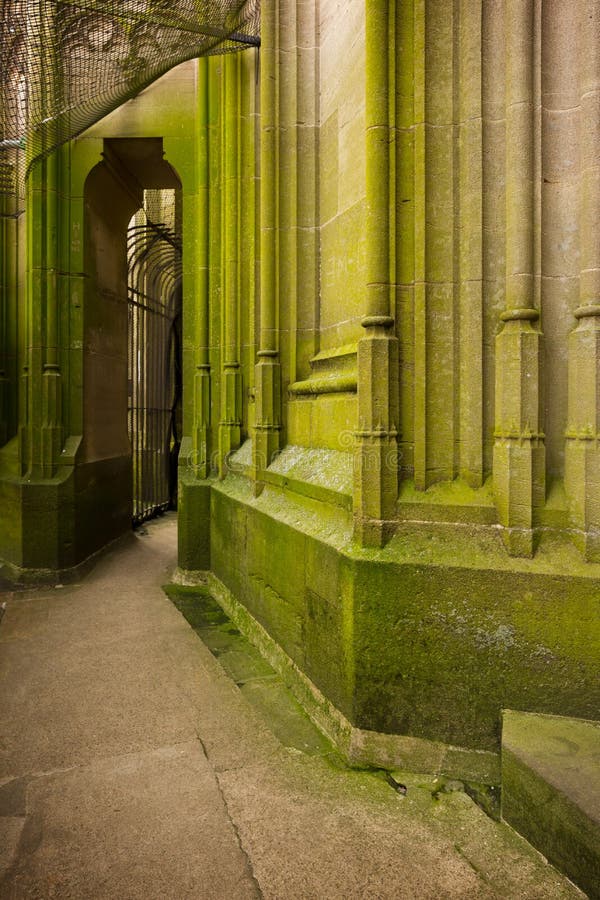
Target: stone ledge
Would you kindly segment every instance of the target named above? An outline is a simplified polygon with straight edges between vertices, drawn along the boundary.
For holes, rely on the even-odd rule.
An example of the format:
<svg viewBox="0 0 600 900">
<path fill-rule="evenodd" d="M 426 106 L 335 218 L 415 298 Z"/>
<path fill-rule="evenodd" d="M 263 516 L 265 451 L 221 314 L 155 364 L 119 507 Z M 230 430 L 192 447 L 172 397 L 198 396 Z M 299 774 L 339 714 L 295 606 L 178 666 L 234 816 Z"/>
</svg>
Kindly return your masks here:
<svg viewBox="0 0 600 900">
<path fill-rule="evenodd" d="M 600 722 L 546 715 L 505 710 L 503 714 L 502 755 L 502 817 L 592 898 L 600 898 Z"/>
<path fill-rule="evenodd" d="M 360 768 L 369 767 L 401 768 L 407 771 L 458 778 L 488 785 L 498 785 L 500 775 L 498 754 L 492 752 L 452 746 L 444 743 L 400 734 L 386 734 L 355 727 L 297 666 L 261 625 L 211 571 L 189 571 L 177 569 L 173 577 L 173 583 L 187 585 L 204 584 L 228 616 L 282 678 L 313 723 L 328 737 L 350 765 Z"/>
</svg>

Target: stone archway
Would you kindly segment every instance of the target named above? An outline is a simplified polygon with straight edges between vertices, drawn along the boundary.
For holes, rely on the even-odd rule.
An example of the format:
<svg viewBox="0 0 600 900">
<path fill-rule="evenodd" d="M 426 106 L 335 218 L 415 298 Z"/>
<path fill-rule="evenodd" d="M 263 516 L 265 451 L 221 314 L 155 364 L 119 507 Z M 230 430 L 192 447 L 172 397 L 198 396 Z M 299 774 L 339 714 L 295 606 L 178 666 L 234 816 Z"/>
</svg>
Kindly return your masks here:
<svg viewBox="0 0 600 900">
<path fill-rule="evenodd" d="M 104 140 L 103 161 L 93 168 L 85 182 L 85 267 L 87 276 L 84 300 L 83 335 L 83 435 L 79 470 L 87 489 L 81 495 L 87 513 L 81 517 L 82 527 L 94 529 L 93 543 L 102 544 L 126 531 L 131 526 L 133 493 L 132 454 L 128 413 L 130 406 L 131 347 L 128 341 L 128 231 L 134 213 L 144 208 L 145 191 L 172 190 L 181 206 L 181 183 L 175 171 L 163 157 L 162 139 L 158 138 L 121 138 Z M 150 340 L 149 333 L 142 340 Z"/>
</svg>

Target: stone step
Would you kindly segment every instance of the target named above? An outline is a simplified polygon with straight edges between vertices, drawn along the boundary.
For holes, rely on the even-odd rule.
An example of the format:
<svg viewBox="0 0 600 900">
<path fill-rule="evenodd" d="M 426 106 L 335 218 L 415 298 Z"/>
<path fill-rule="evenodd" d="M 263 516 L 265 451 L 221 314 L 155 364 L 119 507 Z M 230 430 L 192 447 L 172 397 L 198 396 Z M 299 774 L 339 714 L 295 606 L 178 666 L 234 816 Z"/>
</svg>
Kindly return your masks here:
<svg viewBox="0 0 600 900">
<path fill-rule="evenodd" d="M 502 817 L 576 884 L 592 898 L 600 898 L 600 722 L 556 716 L 505 710 L 503 714 L 502 749 Z"/>
</svg>

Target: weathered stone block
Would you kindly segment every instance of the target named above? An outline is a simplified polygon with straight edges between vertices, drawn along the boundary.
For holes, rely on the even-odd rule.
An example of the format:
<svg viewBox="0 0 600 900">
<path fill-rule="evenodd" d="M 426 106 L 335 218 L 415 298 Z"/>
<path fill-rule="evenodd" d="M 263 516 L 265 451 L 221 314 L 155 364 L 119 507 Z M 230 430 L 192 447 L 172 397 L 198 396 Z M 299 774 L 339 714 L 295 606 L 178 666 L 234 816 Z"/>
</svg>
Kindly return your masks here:
<svg viewBox="0 0 600 900">
<path fill-rule="evenodd" d="M 502 741 L 502 817 L 593 899 L 600 897 L 600 770 L 598 763 L 600 752 L 600 722 L 504 710 L 503 718 Z"/>
</svg>

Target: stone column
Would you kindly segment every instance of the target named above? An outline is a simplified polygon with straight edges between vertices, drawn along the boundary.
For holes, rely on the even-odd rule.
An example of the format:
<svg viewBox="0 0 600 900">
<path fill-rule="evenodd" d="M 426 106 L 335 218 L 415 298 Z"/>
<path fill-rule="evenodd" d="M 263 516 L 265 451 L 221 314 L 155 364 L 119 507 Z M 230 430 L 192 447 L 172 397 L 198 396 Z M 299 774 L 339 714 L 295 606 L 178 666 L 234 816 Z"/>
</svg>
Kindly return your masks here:
<svg viewBox="0 0 600 900">
<path fill-rule="evenodd" d="M 15 252 L 8 244 L 7 238 L 12 235 L 7 227 L 6 210 L 6 199 L 0 195 L 0 447 L 4 446 L 8 438 L 8 421 L 9 417 L 8 400 L 8 390 L 9 384 L 7 376 L 8 372 L 8 336 L 7 332 L 8 314 L 8 294 L 10 289 L 8 280 L 7 265 L 10 254 Z"/>
<path fill-rule="evenodd" d="M 61 150 L 55 149 L 58 141 L 52 121 L 42 126 L 42 122 L 55 114 L 57 92 L 61 91 L 59 63 L 54 54 L 56 10 L 45 18 L 39 27 L 28 31 L 29 51 L 32 67 L 30 78 L 39 106 L 32 113 L 40 124 L 28 150 L 26 267 L 27 274 L 28 362 L 24 368 L 22 386 L 27 398 L 21 405 L 20 428 L 20 450 L 22 473 L 29 472 L 35 477 L 50 478 L 55 474 L 63 442 L 62 387 L 59 353 L 60 332 L 59 289 L 59 247 L 62 203 L 60 194 Z"/>
<path fill-rule="evenodd" d="M 239 447 L 241 438 L 241 373 L 239 355 L 238 299 L 239 295 L 238 258 L 239 186 L 239 127 L 240 113 L 238 100 L 239 96 L 239 55 L 226 55 L 223 64 L 224 100 L 224 134 L 223 159 L 224 175 L 222 195 L 223 199 L 223 237 L 224 281 L 222 369 L 221 392 L 221 417 L 219 425 L 219 476 L 224 478 L 227 473 L 227 460 L 230 453 Z"/>
<path fill-rule="evenodd" d="M 59 355 L 60 331 L 59 327 L 58 252 L 61 201 L 59 195 L 58 177 L 61 153 L 58 149 L 34 164 L 28 177 L 26 216 L 27 220 L 27 289 L 28 357 L 22 376 L 22 397 L 20 421 L 22 472 L 31 472 L 35 477 L 49 478 L 55 474 L 63 442 L 62 407 L 62 378 Z"/>
<path fill-rule="evenodd" d="M 45 306 L 44 353 L 42 383 L 41 472 L 43 477 L 52 477 L 55 473 L 63 441 L 62 412 L 62 376 L 59 361 L 59 274 L 58 255 L 61 199 L 59 195 L 59 168 L 62 155 L 60 150 L 54 150 L 46 160 L 45 209 L 45 242 L 46 252 L 45 265 L 41 274 L 43 282 L 40 286 L 45 292 Z"/>
<path fill-rule="evenodd" d="M 7 195 L 11 188 L 12 174 L 12 168 L 7 147 L 3 146 L 0 150 L 0 448 L 6 443 L 8 436 L 8 382 L 7 375 L 8 365 L 7 330 L 8 308 L 8 296 L 7 265 L 10 252 L 7 239 L 9 233 L 6 227 L 6 219 L 8 212 Z M 4 92 L 6 88 L 6 75 L 3 79 L 4 84 L 0 85 L 0 131 L 4 141 L 10 139 L 10 117 L 8 109 L 8 98 Z"/>
<path fill-rule="evenodd" d="M 258 286 L 257 269 L 259 261 L 258 213 L 257 206 L 259 191 L 258 166 L 259 160 L 257 146 L 259 115 L 257 91 L 258 50 L 246 50 L 240 56 L 240 218 L 238 251 L 240 264 L 239 281 L 240 361 L 242 365 L 242 439 L 251 436 L 254 422 L 254 369 L 257 346 L 257 300 Z"/>
<path fill-rule="evenodd" d="M 6 93 L 0 98 L 0 115 L 6 115 L 2 130 L 8 145 L 0 149 L 0 181 L 2 185 L 0 196 L 0 447 L 15 435 L 17 420 L 17 389 L 19 314 L 21 307 L 19 292 L 19 237 L 22 218 L 20 211 L 22 200 L 20 182 L 20 170 L 23 164 L 23 137 L 24 125 L 18 90 L 20 79 L 13 78 L 5 86 Z M 16 96 L 9 96 L 9 92 L 15 92 Z"/>
<path fill-rule="evenodd" d="M 319 246 L 320 240 L 319 217 L 319 160 L 319 86 L 318 82 L 319 60 L 318 36 L 319 16 L 317 4 L 303 4 L 298 7 L 297 20 L 297 47 L 298 61 L 295 88 L 296 95 L 297 127 L 297 197 L 296 218 L 297 262 L 295 274 L 297 285 L 297 311 L 295 351 L 295 364 L 291 369 L 294 379 L 307 377 L 310 371 L 310 360 L 319 350 L 319 297 L 320 283 Z"/>
<path fill-rule="evenodd" d="M 455 118 L 458 123 L 454 145 L 457 158 L 454 189 L 456 194 L 454 214 L 456 276 L 458 281 L 455 316 L 458 316 L 459 336 L 456 349 L 459 358 L 457 391 L 458 419 L 456 430 L 459 439 L 458 470 L 465 482 L 474 488 L 482 486 L 484 475 L 484 380 L 483 376 L 484 318 L 482 295 L 483 262 L 482 257 L 482 183 L 483 179 L 482 142 L 482 82 L 481 51 L 483 10 L 479 0 L 460 0 L 457 23 L 454 19 L 457 92 Z"/>
<path fill-rule="evenodd" d="M 398 363 L 397 340 L 393 332 L 394 320 L 390 313 L 390 143 L 392 134 L 390 126 L 390 91 L 396 89 L 390 82 L 390 29 L 396 26 L 388 3 L 381 0 L 366 0 L 366 190 L 367 194 L 366 243 L 366 314 L 361 322 L 366 334 L 358 343 L 358 428 L 356 432 L 354 476 L 354 536 L 362 545 L 382 546 L 389 534 L 396 511 L 398 488 L 397 423 L 398 419 Z"/>
<path fill-rule="evenodd" d="M 260 326 L 259 347 L 255 369 L 255 423 L 253 433 L 253 474 L 257 494 L 263 489 L 259 477 L 279 448 L 281 424 L 281 377 L 277 331 L 278 323 L 278 217 L 279 195 L 278 146 L 278 3 L 268 3 L 263 6 L 261 22 L 261 164 L 260 212 L 261 230 L 260 259 Z"/>
<path fill-rule="evenodd" d="M 538 326 L 539 315 L 534 300 L 534 0 L 506 0 L 506 309 L 501 315 L 502 329 L 496 340 L 495 417 L 495 440 L 493 461 L 494 491 L 498 515 L 507 549 L 514 556 L 532 556 L 534 548 L 534 528 L 536 511 L 543 504 L 545 495 L 545 450 L 542 430 L 540 389 L 541 333 Z"/>
<path fill-rule="evenodd" d="M 194 378 L 193 465 L 197 478 L 207 478 L 210 467 L 210 399 L 211 373 L 209 349 L 209 239 L 210 217 L 209 162 L 209 125 L 208 108 L 209 104 L 208 85 L 209 75 L 208 58 L 198 59 L 198 141 L 197 145 L 198 177 L 197 257 L 196 356 L 197 361 Z"/>
<path fill-rule="evenodd" d="M 578 54 L 580 69 L 580 157 L 581 169 L 580 192 L 580 285 L 579 304 L 574 313 L 576 325 L 569 338 L 568 397 L 568 426 L 566 436 L 565 480 L 571 521 L 576 530 L 576 540 L 587 559 L 600 562 L 600 167 L 598 155 L 600 144 L 600 9 L 594 0 L 581 0 L 577 7 L 580 17 L 580 46 Z"/>
</svg>

